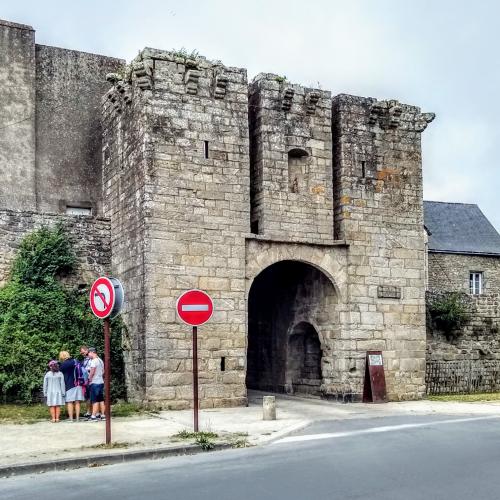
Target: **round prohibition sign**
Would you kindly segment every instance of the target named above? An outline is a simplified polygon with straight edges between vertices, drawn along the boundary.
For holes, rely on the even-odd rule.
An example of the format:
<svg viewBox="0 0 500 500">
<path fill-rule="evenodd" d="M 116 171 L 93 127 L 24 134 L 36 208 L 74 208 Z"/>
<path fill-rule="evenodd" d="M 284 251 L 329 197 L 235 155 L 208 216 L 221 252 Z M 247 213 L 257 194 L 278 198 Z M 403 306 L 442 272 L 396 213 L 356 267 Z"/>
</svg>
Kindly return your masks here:
<svg viewBox="0 0 500 500">
<path fill-rule="evenodd" d="M 112 313 L 115 303 L 116 296 L 114 286 L 110 279 L 106 277 L 99 277 L 94 283 L 91 288 L 90 295 L 90 303 L 92 311 L 98 318 L 103 319 L 108 317 Z"/>
<path fill-rule="evenodd" d="M 200 290 L 194 289 L 183 293 L 177 300 L 176 308 L 179 318 L 185 323 L 192 326 L 199 326 L 209 321 L 213 313 L 213 303 L 211 298 L 208 294 Z"/>
</svg>

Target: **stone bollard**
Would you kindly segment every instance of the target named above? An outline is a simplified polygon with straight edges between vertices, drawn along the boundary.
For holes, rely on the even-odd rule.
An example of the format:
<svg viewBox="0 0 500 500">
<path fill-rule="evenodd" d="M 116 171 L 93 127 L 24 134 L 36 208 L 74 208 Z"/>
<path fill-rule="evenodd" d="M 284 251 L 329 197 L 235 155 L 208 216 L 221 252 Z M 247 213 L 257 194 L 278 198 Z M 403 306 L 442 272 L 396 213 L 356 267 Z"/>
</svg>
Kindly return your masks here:
<svg viewBox="0 0 500 500">
<path fill-rule="evenodd" d="M 276 420 L 276 405 L 275 396 L 264 396 L 263 399 L 263 420 Z"/>
</svg>

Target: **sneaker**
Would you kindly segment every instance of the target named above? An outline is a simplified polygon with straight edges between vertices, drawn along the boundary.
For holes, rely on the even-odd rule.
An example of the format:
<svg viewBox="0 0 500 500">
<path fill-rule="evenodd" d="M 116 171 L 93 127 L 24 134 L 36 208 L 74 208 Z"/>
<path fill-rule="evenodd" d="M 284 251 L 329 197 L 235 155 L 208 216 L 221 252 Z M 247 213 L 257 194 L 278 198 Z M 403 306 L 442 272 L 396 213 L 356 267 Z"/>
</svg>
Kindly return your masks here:
<svg viewBox="0 0 500 500">
<path fill-rule="evenodd" d="M 101 415 L 99 416 L 100 420 L 104 421 L 106 420 L 106 416 L 105 415 Z"/>
<path fill-rule="evenodd" d="M 90 419 L 89 417 L 88 421 L 95 422 L 99 421 L 99 419 L 95 416 L 90 416 Z"/>
<path fill-rule="evenodd" d="M 92 414 L 87 412 L 87 414 L 86 412 L 83 416 L 83 418 L 89 418 L 93 415 Z"/>
</svg>

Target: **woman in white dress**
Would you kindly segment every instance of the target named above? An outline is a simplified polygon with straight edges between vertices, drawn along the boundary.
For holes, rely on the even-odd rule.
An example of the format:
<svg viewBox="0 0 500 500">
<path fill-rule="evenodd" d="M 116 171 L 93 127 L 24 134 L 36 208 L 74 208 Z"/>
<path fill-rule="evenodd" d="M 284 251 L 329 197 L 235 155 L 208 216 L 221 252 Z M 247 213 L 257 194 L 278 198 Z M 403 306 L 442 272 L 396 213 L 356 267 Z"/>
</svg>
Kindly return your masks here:
<svg viewBox="0 0 500 500">
<path fill-rule="evenodd" d="M 59 366 L 56 360 L 51 360 L 48 365 L 49 369 L 44 378 L 43 393 L 50 411 L 51 421 L 54 423 L 59 422 L 60 414 L 60 407 L 64 405 L 65 389 L 64 376 L 59 370 Z"/>
</svg>

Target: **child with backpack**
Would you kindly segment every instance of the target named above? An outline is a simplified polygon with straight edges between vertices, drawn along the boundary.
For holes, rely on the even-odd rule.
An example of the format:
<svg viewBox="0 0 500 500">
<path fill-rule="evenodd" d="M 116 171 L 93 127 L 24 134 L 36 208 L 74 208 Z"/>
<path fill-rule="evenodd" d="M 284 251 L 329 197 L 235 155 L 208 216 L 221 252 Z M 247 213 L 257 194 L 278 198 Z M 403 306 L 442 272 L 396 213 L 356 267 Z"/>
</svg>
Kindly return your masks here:
<svg viewBox="0 0 500 500">
<path fill-rule="evenodd" d="M 59 354 L 59 360 L 61 361 L 60 370 L 63 374 L 66 388 L 66 406 L 69 422 L 77 421 L 78 423 L 80 416 L 80 402 L 85 400 L 84 394 L 86 381 L 84 370 L 80 362 L 70 356 L 70 354 L 66 351 L 61 351 Z"/>
</svg>

